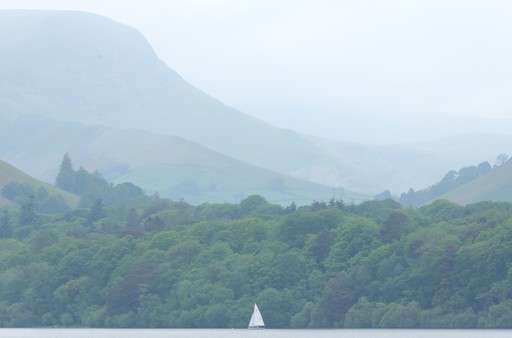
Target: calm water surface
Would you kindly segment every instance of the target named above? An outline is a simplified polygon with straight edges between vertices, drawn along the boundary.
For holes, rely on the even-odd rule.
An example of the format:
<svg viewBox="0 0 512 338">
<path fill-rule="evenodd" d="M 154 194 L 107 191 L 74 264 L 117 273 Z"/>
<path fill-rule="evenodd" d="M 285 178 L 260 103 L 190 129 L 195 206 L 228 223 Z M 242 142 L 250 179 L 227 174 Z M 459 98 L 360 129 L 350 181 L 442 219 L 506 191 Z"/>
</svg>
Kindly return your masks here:
<svg viewBox="0 0 512 338">
<path fill-rule="evenodd" d="M 428 338 L 432 337 L 441 338 L 473 338 L 480 337 L 499 338 L 512 337 L 512 330 L 361 330 L 351 330 L 347 329 L 333 330 L 276 330 L 268 329 L 264 330 L 230 329 L 0 329 L 0 337 L 5 338 L 105 338 L 219 338 L 371 338 L 375 337 L 384 338 L 404 338 L 409 337 Z"/>
</svg>

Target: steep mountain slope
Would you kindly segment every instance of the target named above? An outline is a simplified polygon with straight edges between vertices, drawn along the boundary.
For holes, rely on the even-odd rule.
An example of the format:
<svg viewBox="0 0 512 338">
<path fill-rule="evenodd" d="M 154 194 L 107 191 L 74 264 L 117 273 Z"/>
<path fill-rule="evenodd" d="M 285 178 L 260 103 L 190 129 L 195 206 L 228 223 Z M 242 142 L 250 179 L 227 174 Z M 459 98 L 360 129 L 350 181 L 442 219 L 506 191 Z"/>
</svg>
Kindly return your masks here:
<svg viewBox="0 0 512 338">
<path fill-rule="evenodd" d="M 327 200 L 334 196 L 341 197 L 347 202 L 364 200 L 367 196 L 346 191 L 341 192 L 329 187 L 291 177 L 246 164 L 179 137 L 160 135 L 134 129 L 127 130 L 110 128 L 101 126 L 87 126 L 79 123 L 57 122 L 41 116 L 23 117 L 8 117 L 0 114 L 0 157 L 16 165 L 33 175 L 51 182 L 55 179 L 58 167 L 64 153 L 68 152 L 77 168 L 82 166 L 88 170 L 100 170 L 108 180 L 116 183 L 131 182 L 141 187 L 148 193 L 159 192 L 163 197 L 184 198 L 191 203 L 198 203 L 210 201 L 225 202 L 237 201 L 251 194 L 261 194 L 271 201 L 283 204 L 296 203 L 309 203 L 314 200 Z"/>
<path fill-rule="evenodd" d="M 512 160 L 510 160 L 486 174 L 439 197 L 441 199 L 447 199 L 460 204 L 464 204 L 475 203 L 481 201 L 512 201 Z"/>
<path fill-rule="evenodd" d="M 10 120 L 21 115 L 43 115 L 58 121 L 71 121 L 127 129 L 135 128 L 162 135 L 177 135 L 238 160 L 273 171 L 334 187 L 374 194 L 386 189 L 399 193 L 411 187 L 420 189 L 429 185 L 449 170 L 492 158 L 504 150 L 499 148 L 512 148 L 512 136 L 506 142 L 491 142 L 495 146 L 483 147 L 468 146 L 466 142 L 445 143 L 437 145 L 426 144 L 393 146 L 374 146 L 312 139 L 288 130 L 276 128 L 225 105 L 192 86 L 159 59 L 143 36 L 135 29 L 103 17 L 87 13 L 63 11 L 0 11 L 0 115 Z M 30 157 L 25 154 L 35 152 L 24 146 L 30 144 L 43 152 L 49 148 L 44 144 L 58 137 L 72 145 L 78 142 L 69 136 L 68 132 L 56 125 L 55 130 L 65 135 L 50 134 L 36 142 L 32 138 L 38 135 L 37 127 L 16 145 L 17 153 L 6 149 L 14 164 L 37 172 L 38 178 L 53 179 L 44 171 L 55 170 L 56 156 L 63 156 L 60 151 L 52 155 Z M 91 154 L 89 170 L 105 168 L 102 163 L 120 161 Z M 126 178 L 153 175 L 148 166 L 140 164 L 138 172 L 129 173 L 136 167 L 130 165 Z M 154 161 L 148 154 L 129 154 L 134 159 L 139 155 L 153 165 Z M 126 151 L 121 143 L 116 143 L 120 149 L 108 148 L 115 154 Z M 3 133 L 13 133 L 9 126 Z M 485 157 L 473 158 L 477 153 Z M 364 128 L 360 133 L 370 132 Z"/>
<path fill-rule="evenodd" d="M 190 85 L 158 58 L 142 35 L 134 29 L 100 16 L 80 12 L 48 11 L 2 11 L 0 15 L 0 65 L 0 103 L 6 112 L 37 112 L 57 119 L 124 128 L 138 128 L 162 134 L 178 135 L 197 142 L 248 163 L 283 172 L 291 171 L 323 157 L 317 149 L 295 133 L 273 127 L 225 105 Z"/>
<path fill-rule="evenodd" d="M 0 192 L 4 186 L 12 182 L 29 185 L 36 190 L 43 187 L 51 196 L 62 196 L 66 202 L 71 207 L 77 207 L 79 200 L 79 196 L 75 195 L 60 189 L 54 186 L 41 181 L 34 178 L 22 171 L 0 159 Z M 0 205 L 5 204 L 13 204 L 10 201 L 0 196 Z"/>
</svg>

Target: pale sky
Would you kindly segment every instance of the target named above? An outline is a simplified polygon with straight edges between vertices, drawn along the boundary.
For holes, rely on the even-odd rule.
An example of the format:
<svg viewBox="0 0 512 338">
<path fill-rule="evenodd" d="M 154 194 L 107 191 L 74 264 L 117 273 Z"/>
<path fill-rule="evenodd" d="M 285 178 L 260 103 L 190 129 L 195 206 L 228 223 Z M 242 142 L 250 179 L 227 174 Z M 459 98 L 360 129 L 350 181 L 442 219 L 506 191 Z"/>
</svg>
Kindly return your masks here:
<svg viewBox="0 0 512 338">
<path fill-rule="evenodd" d="M 335 133 L 333 122 L 340 123 L 348 116 L 368 117 L 373 116 L 380 120 L 403 118 L 460 118 L 468 116 L 491 118 L 512 118 L 512 0 L 300 0 L 12 0 L 0 0 L 0 9 L 46 9 L 79 10 L 100 14 L 137 28 L 149 41 L 160 58 L 192 84 L 225 103 L 277 125 L 312 133 Z"/>
</svg>

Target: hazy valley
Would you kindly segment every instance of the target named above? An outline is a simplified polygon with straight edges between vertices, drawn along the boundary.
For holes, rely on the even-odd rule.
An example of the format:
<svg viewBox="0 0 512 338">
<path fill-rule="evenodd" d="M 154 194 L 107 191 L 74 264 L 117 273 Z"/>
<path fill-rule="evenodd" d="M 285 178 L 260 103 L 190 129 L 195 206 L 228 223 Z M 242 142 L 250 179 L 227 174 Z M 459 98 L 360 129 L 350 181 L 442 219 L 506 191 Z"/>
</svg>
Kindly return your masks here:
<svg viewBox="0 0 512 338">
<path fill-rule="evenodd" d="M 2 31 L 18 33 L 0 35 L 2 46 L 0 69 L 2 136 L 1 158 L 38 178 L 53 183 L 60 159 L 68 151 L 77 165 L 90 170 L 99 170 L 112 182 L 132 181 L 151 193 L 157 191 L 163 196 L 186 199 L 192 202 L 214 201 L 235 201 L 254 193 L 266 194 L 271 201 L 308 201 L 338 197 L 351 201 L 361 201 L 387 189 L 397 196 L 411 187 L 421 189 L 437 181 L 449 170 L 493 159 L 512 147 L 512 136 L 493 134 L 462 135 L 425 143 L 377 145 L 335 141 L 302 135 L 293 131 L 274 127 L 225 105 L 190 85 L 156 56 L 151 47 L 135 29 L 92 14 L 73 12 L 5 11 L 0 14 Z M 270 181 L 276 178 L 285 180 L 288 191 L 269 190 Z M 371 133 L 374 127 L 369 120 L 369 129 L 360 128 L 360 133 Z M 191 186 L 190 191 L 179 192 L 179 186 Z"/>
<path fill-rule="evenodd" d="M 258 104 L 267 110 L 268 123 L 226 105 L 195 87 L 161 60 L 138 30 L 102 16 L 81 12 L 0 10 L 0 327 L 246 328 L 253 304 L 258 303 L 268 328 L 511 328 L 512 318 L 512 173 L 510 119 L 499 120 L 443 118 L 427 121 L 423 119 L 373 119 L 347 112 L 342 126 L 329 120 L 330 109 L 322 105 L 293 106 Z M 294 125 L 293 117 L 307 112 L 318 133 L 306 133 Z M 286 114 L 273 118 L 273 111 L 288 109 Z"/>
</svg>

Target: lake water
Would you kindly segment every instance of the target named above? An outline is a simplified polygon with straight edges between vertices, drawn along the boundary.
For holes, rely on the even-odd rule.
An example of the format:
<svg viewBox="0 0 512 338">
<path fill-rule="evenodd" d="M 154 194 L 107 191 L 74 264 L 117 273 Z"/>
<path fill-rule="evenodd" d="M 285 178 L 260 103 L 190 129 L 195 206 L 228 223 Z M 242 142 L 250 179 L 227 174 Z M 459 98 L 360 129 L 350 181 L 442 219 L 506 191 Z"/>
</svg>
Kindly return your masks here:
<svg viewBox="0 0 512 338">
<path fill-rule="evenodd" d="M 499 338 L 512 337 L 512 330 L 387 330 L 346 329 L 334 330 L 276 330 L 268 329 L 264 330 L 228 329 L 53 329 L 0 329 L 0 337 L 5 338 L 108 338 L 226 338 L 371 338 L 375 337 L 384 338 L 404 338 L 408 337 L 419 338 L 475 338 L 480 337 Z"/>
</svg>

